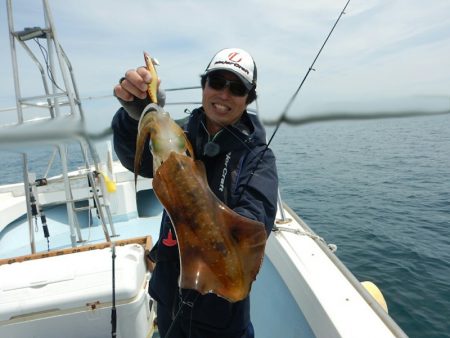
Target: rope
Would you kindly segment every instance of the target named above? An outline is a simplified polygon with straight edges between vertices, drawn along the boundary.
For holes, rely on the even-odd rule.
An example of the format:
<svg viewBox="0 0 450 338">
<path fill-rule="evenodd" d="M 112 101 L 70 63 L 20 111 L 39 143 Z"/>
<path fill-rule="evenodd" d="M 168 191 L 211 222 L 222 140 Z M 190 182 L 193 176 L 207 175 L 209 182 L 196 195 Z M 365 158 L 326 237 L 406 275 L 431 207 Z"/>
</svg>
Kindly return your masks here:
<svg viewBox="0 0 450 338">
<path fill-rule="evenodd" d="M 320 241 L 326 245 L 333 253 L 337 251 L 337 245 L 327 243 L 324 238 L 319 236 L 316 234 L 300 229 L 294 229 L 287 227 L 283 227 L 275 226 L 272 231 L 279 232 L 288 232 L 293 233 L 300 236 L 305 236 L 310 238 L 316 241 Z"/>
</svg>

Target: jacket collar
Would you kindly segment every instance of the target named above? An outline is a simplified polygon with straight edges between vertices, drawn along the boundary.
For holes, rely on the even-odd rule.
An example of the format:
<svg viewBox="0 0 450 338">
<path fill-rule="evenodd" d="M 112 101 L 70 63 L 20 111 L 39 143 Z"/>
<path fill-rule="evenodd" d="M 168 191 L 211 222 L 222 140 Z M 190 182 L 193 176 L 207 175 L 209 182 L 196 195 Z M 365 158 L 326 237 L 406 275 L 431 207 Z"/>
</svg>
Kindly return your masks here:
<svg viewBox="0 0 450 338">
<path fill-rule="evenodd" d="M 265 144 L 265 132 L 256 115 L 251 115 L 245 110 L 240 120 L 233 125 L 225 127 L 214 136 L 209 135 L 206 126 L 204 109 L 201 107 L 192 111 L 188 126 L 188 130 L 191 142 L 195 142 L 197 156 L 203 157 L 205 154 L 205 147 L 207 143 L 213 143 L 212 147 L 218 147 L 218 151 L 209 157 L 241 149 L 248 149 L 250 152 L 256 145 Z"/>
</svg>

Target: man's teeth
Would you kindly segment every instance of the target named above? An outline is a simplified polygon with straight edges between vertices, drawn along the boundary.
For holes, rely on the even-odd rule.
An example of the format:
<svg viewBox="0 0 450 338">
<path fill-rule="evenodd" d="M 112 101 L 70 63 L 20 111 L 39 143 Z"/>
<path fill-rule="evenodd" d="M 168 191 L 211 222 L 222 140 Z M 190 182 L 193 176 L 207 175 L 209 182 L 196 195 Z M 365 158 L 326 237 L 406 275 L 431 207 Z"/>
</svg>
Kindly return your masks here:
<svg viewBox="0 0 450 338">
<path fill-rule="evenodd" d="M 227 111 L 228 109 L 228 107 L 220 104 L 215 103 L 217 104 L 214 104 L 215 108 L 222 111 Z"/>
</svg>

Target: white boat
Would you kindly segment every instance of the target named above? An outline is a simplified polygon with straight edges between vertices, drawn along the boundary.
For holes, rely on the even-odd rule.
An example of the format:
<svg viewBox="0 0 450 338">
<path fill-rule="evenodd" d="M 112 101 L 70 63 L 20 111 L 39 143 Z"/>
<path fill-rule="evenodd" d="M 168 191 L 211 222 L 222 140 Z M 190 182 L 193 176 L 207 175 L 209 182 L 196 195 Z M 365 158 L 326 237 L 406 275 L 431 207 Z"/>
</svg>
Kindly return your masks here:
<svg viewBox="0 0 450 338">
<path fill-rule="evenodd" d="M 97 151 L 83 128 L 81 107 L 70 64 L 57 39 L 48 4 L 44 1 L 47 27 L 17 32 L 10 21 L 11 47 L 14 55 L 17 42 L 24 46 L 29 36 L 46 39 L 62 66 L 60 70 L 64 79 L 64 91 L 46 85 L 46 78 L 42 76 L 46 93 L 42 97 L 25 98 L 20 96 L 20 80 L 15 72 L 18 122 L 15 126 L 0 126 L 0 150 L 14 151 L 23 163 L 23 182 L 0 186 L 0 338 L 108 337 L 117 333 L 117 337 L 158 337 L 155 321 L 155 304 L 149 296 L 147 290 L 151 269 L 144 257 L 158 236 L 162 207 L 153 193 L 150 179 L 139 179 L 136 188 L 133 174 L 112 160 L 111 147 L 102 143 Z M 407 337 L 402 330 L 387 313 L 382 296 L 372 284 L 362 285 L 335 255 L 331 246 L 309 228 L 280 198 L 277 218 L 267 244 L 263 265 L 251 290 L 251 315 L 257 337 L 349 337 L 362 338 Z M 61 174 L 53 177 L 35 177 L 29 172 L 27 155 L 20 150 L 24 147 L 37 144 L 42 148 L 54 149 L 61 159 Z M 74 171 L 68 171 L 67 143 L 78 143 L 84 158 L 84 167 Z M 47 117 L 27 122 L 22 111 L 25 107 L 41 108 L 43 100 Z M 11 4 L 8 0 L 8 15 L 12 18 Z M 66 106 L 68 114 L 60 112 Z"/>
</svg>

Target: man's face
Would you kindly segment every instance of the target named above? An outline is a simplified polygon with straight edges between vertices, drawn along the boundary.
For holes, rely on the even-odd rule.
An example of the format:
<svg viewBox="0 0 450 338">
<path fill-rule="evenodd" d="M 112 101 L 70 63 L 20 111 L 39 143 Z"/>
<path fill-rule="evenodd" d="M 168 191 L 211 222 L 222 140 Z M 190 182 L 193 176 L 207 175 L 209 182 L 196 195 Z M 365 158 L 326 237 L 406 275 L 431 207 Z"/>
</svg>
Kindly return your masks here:
<svg viewBox="0 0 450 338">
<path fill-rule="evenodd" d="M 209 83 L 210 79 L 207 79 L 203 93 L 202 103 L 207 117 L 207 128 L 210 133 L 214 134 L 225 126 L 231 125 L 238 121 L 247 106 L 246 102 L 248 93 L 242 96 L 235 95 L 230 90 L 229 85 L 221 89 L 213 89 Z M 241 82 L 238 76 L 231 72 L 227 71 L 216 71 L 207 76 L 216 76 L 224 78 L 225 80 Z"/>
</svg>

